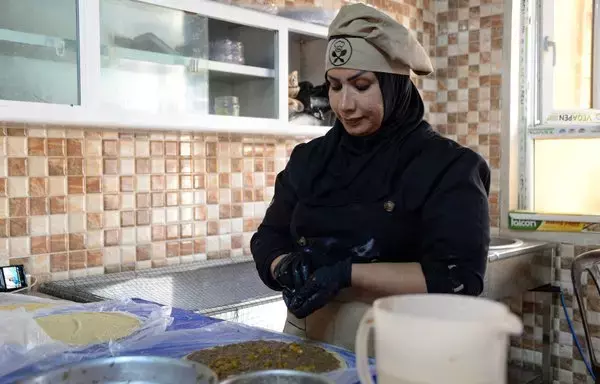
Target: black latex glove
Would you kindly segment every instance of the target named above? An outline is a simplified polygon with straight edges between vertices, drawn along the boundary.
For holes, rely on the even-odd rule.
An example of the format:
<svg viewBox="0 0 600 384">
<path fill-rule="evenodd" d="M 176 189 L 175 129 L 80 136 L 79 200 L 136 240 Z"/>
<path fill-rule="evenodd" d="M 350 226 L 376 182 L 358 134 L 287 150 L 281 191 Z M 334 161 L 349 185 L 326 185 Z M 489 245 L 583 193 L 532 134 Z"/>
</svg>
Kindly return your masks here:
<svg viewBox="0 0 600 384">
<path fill-rule="evenodd" d="M 294 297 L 294 291 L 287 288 L 284 288 L 283 291 L 283 295 L 282 293 L 283 300 L 287 308 L 288 307 L 289 308 Z"/>
<path fill-rule="evenodd" d="M 282 258 L 276 266 L 273 273 L 275 281 L 285 290 L 289 290 L 293 291 L 305 285 L 316 268 L 309 255 L 301 251 L 299 252 L 294 252 L 284 256 Z"/>
<path fill-rule="evenodd" d="M 339 293 L 340 290 L 351 286 L 351 280 L 352 262 L 351 257 L 332 265 L 318 268 L 304 286 L 295 290 L 295 292 L 284 294 L 284 299 L 288 308 L 297 318 L 302 319 L 324 306 Z"/>
</svg>

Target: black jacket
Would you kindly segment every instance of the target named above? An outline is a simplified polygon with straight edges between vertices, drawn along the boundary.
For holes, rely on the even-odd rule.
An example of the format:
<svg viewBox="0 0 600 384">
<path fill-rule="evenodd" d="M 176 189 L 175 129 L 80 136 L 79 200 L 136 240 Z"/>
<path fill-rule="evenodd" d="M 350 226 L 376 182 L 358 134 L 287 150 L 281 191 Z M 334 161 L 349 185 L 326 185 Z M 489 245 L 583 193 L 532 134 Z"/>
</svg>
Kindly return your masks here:
<svg viewBox="0 0 600 384">
<path fill-rule="evenodd" d="M 251 248 L 259 275 L 265 284 L 275 290 L 280 288 L 270 275 L 270 265 L 276 257 L 304 247 L 318 248 L 325 264 L 352 254 L 354 262 L 420 262 L 430 293 L 452 293 L 478 295 L 482 292 L 490 238 L 488 198 L 490 183 L 490 171 L 484 159 L 475 152 L 435 133 L 410 160 L 398 180 L 394 181 L 394 193 L 375 203 L 356 204 L 334 207 L 304 204 L 296 186 L 304 167 L 297 165 L 312 146 L 318 145 L 320 138 L 296 147 L 286 168 L 277 176 L 274 197 L 259 228 L 251 241 Z"/>
</svg>

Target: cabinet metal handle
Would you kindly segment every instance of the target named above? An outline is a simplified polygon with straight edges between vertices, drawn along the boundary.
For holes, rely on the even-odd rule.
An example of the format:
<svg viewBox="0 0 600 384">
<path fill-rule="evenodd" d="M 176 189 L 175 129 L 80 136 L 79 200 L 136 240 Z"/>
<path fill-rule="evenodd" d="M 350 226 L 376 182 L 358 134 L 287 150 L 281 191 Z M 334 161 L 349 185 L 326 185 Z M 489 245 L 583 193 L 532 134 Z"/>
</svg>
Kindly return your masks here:
<svg viewBox="0 0 600 384">
<path fill-rule="evenodd" d="M 543 47 L 544 51 L 549 51 L 550 48 L 552 48 L 553 60 L 553 66 L 557 65 L 556 64 L 556 42 L 549 40 L 549 36 L 545 36 L 544 39 L 543 43 Z"/>
</svg>

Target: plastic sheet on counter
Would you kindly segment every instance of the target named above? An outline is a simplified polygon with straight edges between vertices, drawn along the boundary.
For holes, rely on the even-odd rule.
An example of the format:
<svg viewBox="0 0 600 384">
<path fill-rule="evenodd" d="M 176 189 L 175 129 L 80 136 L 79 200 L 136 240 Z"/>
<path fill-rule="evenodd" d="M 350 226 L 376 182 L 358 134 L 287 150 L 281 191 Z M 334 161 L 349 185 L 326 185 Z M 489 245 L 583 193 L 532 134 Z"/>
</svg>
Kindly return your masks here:
<svg viewBox="0 0 600 384">
<path fill-rule="evenodd" d="M 167 327 L 167 331 L 181 330 L 186 329 L 195 329 L 223 321 L 223 320 L 203 315 L 184 309 L 173 307 L 171 310 L 171 316 L 173 319 L 172 323 Z M 137 303 L 158 305 L 163 306 L 160 304 L 137 298 L 133 298 L 132 300 Z"/>
<path fill-rule="evenodd" d="M 195 351 L 216 346 L 256 340 L 291 341 L 303 341 L 293 336 L 215 319 L 184 310 L 166 307 L 165 310 L 170 312 L 174 322 L 166 329 L 170 332 L 159 332 L 141 337 L 123 339 L 109 344 L 101 344 L 73 350 L 66 350 L 59 354 L 50 353 L 48 344 L 45 350 L 40 349 L 36 350 L 37 355 L 26 355 L 23 350 L 19 350 L 13 347 L 0 346 L 0 383 L 10 383 L 36 373 L 52 370 L 61 365 L 97 358 L 112 356 L 140 355 L 182 358 Z M 359 382 L 355 367 L 355 358 L 352 352 L 334 346 L 322 344 L 325 349 L 336 353 L 345 361 L 348 368 L 326 374 L 338 384 L 358 384 Z M 162 308 L 158 305 L 138 298 L 131 301 L 121 302 L 120 310 L 138 315 L 143 313 L 147 314 L 149 309 Z M 69 307 L 82 308 L 106 308 L 108 302 L 88 304 L 74 304 Z M 6 364 L 13 365 L 9 374 L 1 372 Z M 68 312 L 70 308 L 64 307 L 53 311 Z M 38 311 L 35 315 L 46 312 Z M 7 357 L 11 360 L 1 360 Z"/>
<path fill-rule="evenodd" d="M 236 323 L 223 321 L 195 329 L 173 331 L 147 338 L 136 343 L 128 344 L 129 348 L 122 351 L 127 354 L 161 356 L 179 358 L 195 351 L 212 347 L 258 340 L 286 341 L 290 342 L 303 340 L 294 336 Z M 356 366 L 354 354 L 344 349 L 332 345 L 322 344 L 325 349 L 336 353 L 343 358 L 349 368 Z"/>
<path fill-rule="evenodd" d="M 47 304 L 57 306 L 73 304 L 72 302 L 44 298 L 22 294 L 12 293 L 0 293 L 0 311 L 5 306 L 16 305 L 39 304 Z"/>
<path fill-rule="evenodd" d="M 133 349 L 122 351 L 126 354 L 160 356 L 178 358 L 182 358 L 195 351 L 216 346 L 239 343 L 247 341 L 261 340 L 284 341 L 304 341 L 294 336 L 274 332 L 230 322 L 219 322 L 196 329 L 178 331 L 156 336 L 131 345 Z M 337 384 L 358 384 L 359 380 L 355 367 L 355 357 L 352 352 L 331 345 L 321 344 L 324 348 L 337 354 L 345 361 L 347 368 L 326 374 Z M 371 372 L 374 373 L 374 367 Z"/>
<path fill-rule="evenodd" d="M 147 338 L 164 333 L 173 320 L 171 316 L 171 308 L 153 304 L 137 303 L 128 299 L 86 304 L 67 304 L 63 302 L 60 306 L 52 307 L 46 307 L 27 312 L 22 308 L 10 311 L 2 311 L 0 326 L 6 329 L 12 329 L 22 333 L 23 340 L 29 340 L 25 344 L 14 339 L 0 340 L 0 383 L 11 382 L 33 373 L 45 371 L 68 363 L 72 363 L 87 359 L 120 355 L 125 350 Z M 74 312 L 122 312 L 137 317 L 141 322 L 140 327 L 130 335 L 117 340 L 84 346 L 73 346 L 51 340 L 39 326 L 32 326 L 36 318 L 54 314 L 76 313 Z M 29 297 L 12 294 L 19 297 L 12 297 L 0 296 L 0 306 L 13 304 L 42 303 L 53 304 L 57 301 L 37 298 L 33 300 Z M 26 318 L 27 322 L 23 323 Z"/>
<path fill-rule="evenodd" d="M 56 343 L 38 324 L 35 319 L 35 314 L 21 308 L 11 311 L 5 311 L 0 317 L 0 345 L 12 345 L 21 348 L 27 352 L 32 350 L 40 346 Z M 0 367 L 3 366 L 1 358 L 4 356 L 0 356 Z"/>
<path fill-rule="evenodd" d="M 151 337 L 129 345 L 130 348 L 122 351 L 123 354 L 130 355 L 157 356 L 176 358 L 182 358 L 195 351 L 212 347 L 258 340 L 285 341 L 283 342 L 306 341 L 294 336 L 235 323 L 222 321 L 194 329 L 174 331 Z M 354 354 L 347 350 L 326 344 L 320 344 L 326 349 L 337 354 L 345 361 L 347 368 L 326 374 L 338 384 L 353 384 L 358 383 L 358 377 L 355 369 L 356 363 Z"/>
</svg>

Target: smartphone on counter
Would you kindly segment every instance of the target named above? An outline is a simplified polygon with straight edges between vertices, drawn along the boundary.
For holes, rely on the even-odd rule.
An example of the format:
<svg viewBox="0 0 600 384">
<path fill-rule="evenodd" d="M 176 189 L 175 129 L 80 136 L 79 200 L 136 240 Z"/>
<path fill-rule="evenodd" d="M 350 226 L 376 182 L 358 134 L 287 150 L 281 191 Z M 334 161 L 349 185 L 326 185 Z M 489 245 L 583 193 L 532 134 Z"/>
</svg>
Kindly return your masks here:
<svg viewBox="0 0 600 384">
<path fill-rule="evenodd" d="M 0 267 L 0 292 L 8 292 L 16 290 L 27 287 L 27 283 L 23 265 L 15 265 L 13 266 L 8 266 Z"/>
</svg>

